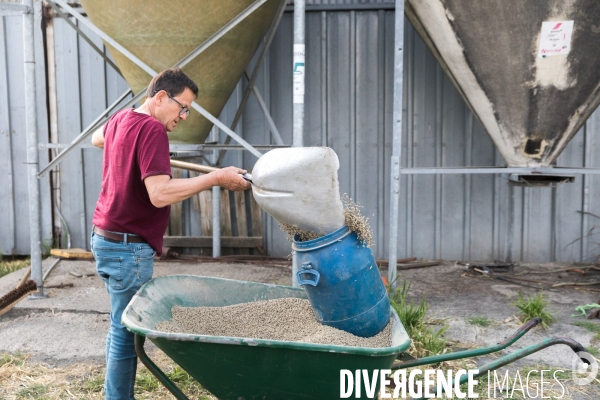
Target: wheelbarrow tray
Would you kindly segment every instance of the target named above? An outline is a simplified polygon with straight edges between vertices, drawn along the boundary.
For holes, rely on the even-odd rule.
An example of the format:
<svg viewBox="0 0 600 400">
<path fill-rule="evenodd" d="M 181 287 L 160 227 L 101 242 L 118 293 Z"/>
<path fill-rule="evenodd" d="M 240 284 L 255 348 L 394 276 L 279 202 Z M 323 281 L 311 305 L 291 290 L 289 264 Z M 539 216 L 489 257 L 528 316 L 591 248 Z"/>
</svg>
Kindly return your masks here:
<svg viewBox="0 0 600 400">
<path fill-rule="evenodd" d="M 370 378 L 374 369 L 389 369 L 399 353 L 409 348 L 410 340 L 396 313 L 392 310 L 392 346 L 384 348 L 368 348 L 246 338 L 159 332 L 155 329 L 156 323 L 172 320 L 172 306 L 195 307 L 206 306 L 211 307 L 290 297 L 297 298 L 306 298 L 306 292 L 300 288 L 189 275 L 174 275 L 154 278 L 143 285 L 127 307 L 123 315 L 122 322 L 132 332 L 146 337 L 185 370 L 204 387 L 220 399 L 327 399 L 340 398 L 340 370 L 369 370 Z"/>
</svg>

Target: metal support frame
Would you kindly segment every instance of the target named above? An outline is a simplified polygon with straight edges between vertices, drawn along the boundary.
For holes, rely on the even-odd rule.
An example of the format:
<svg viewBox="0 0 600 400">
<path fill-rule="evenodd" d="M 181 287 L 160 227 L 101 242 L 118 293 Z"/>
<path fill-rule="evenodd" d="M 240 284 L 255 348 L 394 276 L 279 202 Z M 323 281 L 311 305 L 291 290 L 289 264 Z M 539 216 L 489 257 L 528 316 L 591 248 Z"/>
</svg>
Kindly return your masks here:
<svg viewBox="0 0 600 400">
<path fill-rule="evenodd" d="M 28 177 L 28 192 L 29 214 L 31 270 L 31 277 L 35 282 L 38 288 L 37 294 L 31 297 L 36 298 L 44 297 L 42 266 L 41 241 L 41 210 L 40 183 L 37 178 L 38 162 L 38 139 L 37 122 L 35 58 L 34 23 L 33 0 L 23 0 L 22 6 L 25 11 L 22 16 L 23 32 L 24 83 L 24 89 L 26 120 L 27 163 Z"/>
<path fill-rule="evenodd" d="M 279 8 L 276 13 L 276 17 L 266 36 L 266 39 L 258 57 L 258 59 L 251 74 L 245 73 L 249 75 L 248 84 L 239 105 L 236 113 L 230 126 L 231 130 L 235 130 L 242 116 L 243 111 L 249 99 L 250 94 L 253 89 L 260 70 L 278 27 L 283 16 L 287 0 L 280 0 L 281 2 Z M 218 152 L 220 153 L 215 165 L 221 165 L 227 150 Z M 224 145 L 229 144 L 231 137 L 228 136 L 225 140 Z M 265 109 L 262 109 L 271 121 L 270 114 L 266 114 Z M 255 92 L 258 97 L 258 91 L 256 88 Z"/>
<path fill-rule="evenodd" d="M 252 85 L 251 88 L 266 118 L 270 127 L 270 130 L 274 137 L 275 141 L 278 145 L 284 145 L 283 140 L 277 128 L 263 99 L 255 85 Z M 246 70 L 244 74 L 248 81 L 250 81 L 250 76 Z"/>
<path fill-rule="evenodd" d="M 122 76 L 121 72 L 117 65 L 99 48 L 93 42 L 77 25 L 73 23 L 67 15 L 53 2 L 49 2 L 49 4 L 52 8 L 55 13 L 61 18 L 73 29 L 99 54 L 118 74 Z"/>
<path fill-rule="evenodd" d="M 388 280 L 394 289 L 396 287 L 397 267 L 398 230 L 399 226 L 399 207 L 401 164 L 402 136 L 403 67 L 404 49 L 404 0 L 396 0 L 395 21 L 394 74 L 393 101 L 393 143 L 390 172 L 390 225 Z"/>
<path fill-rule="evenodd" d="M 401 174 L 405 175 L 426 174 L 505 174 L 551 176 L 570 176 L 574 174 L 600 174 L 600 169 L 590 168 L 566 167 L 551 167 L 546 167 L 437 167 L 415 168 L 401 168 Z"/>
<path fill-rule="evenodd" d="M 258 90 L 254 85 L 258 73 L 284 12 L 286 0 L 281 0 L 276 16 L 252 74 L 245 73 L 249 82 L 248 87 L 234 119 L 231 129 L 226 126 L 194 101 L 192 107 L 228 135 L 224 147 L 215 146 L 214 150 L 222 150 L 215 154 L 214 164 L 218 165 L 222 159 L 226 150 L 231 149 L 237 150 L 246 149 L 259 158 L 263 155 L 233 131 L 238 123 L 250 92 L 254 92 L 263 111 L 278 145 L 283 145 L 283 141 Z M 62 0 L 48 0 L 52 7 L 98 52 L 106 58 L 104 54 L 87 37 L 57 6 L 57 4 L 115 48 L 153 77 L 157 75 L 155 71 L 94 25 Z M 268 0 L 257 0 L 175 65 L 182 68 L 209 47 Z M 39 172 L 38 177 L 42 177 L 45 173 L 61 162 L 64 156 L 81 144 L 83 140 L 102 125 L 112 115 L 111 111 L 127 97 L 131 94 L 131 90 L 126 92 L 77 137 L 72 142 L 67 148 L 59 154 L 43 169 Z M 216 186 L 213 190 L 213 256 L 220 256 L 221 251 L 220 238 L 220 188 Z M 122 109 L 133 105 L 143 97 L 145 89 L 117 109 Z M 239 146 L 227 146 L 232 137 L 239 143 Z M 119 69 L 115 68 L 119 73 Z"/>
<path fill-rule="evenodd" d="M 170 152 L 189 152 L 221 150 L 246 150 L 243 146 L 239 145 L 209 144 L 172 144 L 168 147 Z M 38 143 L 38 148 L 42 150 L 51 149 L 62 149 L 67 148 L 72 144 L 66 143 Z M 280 148 L 289 148 L 289 145 L 254 145 L 255 148 L 259 150 L 270 150 Z M 80 145 L 80 148 L 97 148 L 91 144 L 84 144 Z"/>
<path fill-rule="evenodd" d="M 403 68 L 404 28 L 404 0 L 397 0 L 395 12 L 395 39 L 393 129 L 393 151 L 391 159 L 390 220 L 389 253 L 389 262 L 388 279 L 394 288 L 397 277 L 397 264 L 400 181 L 401 175 L 432 175 L 459 174 L 463 175 L 484 174 L 500 174 L 509 182 L 508 199 L 508 221 L 506 239 L 505 257 L 506 261 L 512 260 L 512 253 L 514 226 L 514 185 L 520 183 L 524 185 L 535 186 L 537 185 L 528 183 L 527 177 L 557 179 L 550 185 L 554 187 L 563 182 L 572 182 L 576 174 L 600 174 L 600 169 L 543 166 L 533 167 L 499 167 L 441 167 L 405 168 L 401 166 L 402 132 Z"/>
<path fill-rule="evenodd" d="M 157 75 L 155 71 L 132 54 L 125 48 L 101 30 L 62 0 L 48 0 L 49 3 L 56 3 L 66 11 L 112 46 L 153 77 Z M 183 67 L 213 44 L 219 39 L 236 26 L 254 11 L 264 4 L 268 0 L 257 0 L 249 6 L 194 50 L 176 64 L 175 67 Z M 96 129 L 102 125 L 110 116 L 110 110 L 108 109 L 97 120 L 72 141 L 71 146 L 60 153 L 45 167 L 39 172 L 38 177 L 43 177 L 45 173 L 62 161 L 63 157 L 71 151 Z M 211 114 L 194 101 L 192 107 L 235 140 L 246 149 L 259 158 L 262 154 Z M 141 99 L 145 95 L 145 90 L 143 90 L 119 108 L 119 110 L 133 105 Z M 121 97 L 127 97 L 127 93 Z"/>
<path fill-rule="evenodd" d="M 221 257 L 221 190 L 220 186 L 213 186 L 212 189 L 212 257 Z M 212 162 L 215 163 L 218 161 L 219 154 L 215 151 L 212 155 Z M 213 128 L 211 135 L 213 139 L 218 139 L 218 131 Z"/>
</svg>

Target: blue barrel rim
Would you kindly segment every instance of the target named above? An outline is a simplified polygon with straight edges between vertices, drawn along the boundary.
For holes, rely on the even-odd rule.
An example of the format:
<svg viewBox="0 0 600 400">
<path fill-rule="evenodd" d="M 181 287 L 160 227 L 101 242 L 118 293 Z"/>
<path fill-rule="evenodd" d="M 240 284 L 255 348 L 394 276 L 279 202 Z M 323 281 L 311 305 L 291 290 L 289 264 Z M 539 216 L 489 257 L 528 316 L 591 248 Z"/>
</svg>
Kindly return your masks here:
<svg viewBox="0 0 600 400">
<path fill-rule="evenodd" d="M 293 250 L 300 251 L 311 251 L 331 244 L 339 240 L 348 235 L 354 233 L 347 227 L 349 226 L 345 225 L 333 232 L 318 238 L 306 241 L 297 241 L 298 234 L 294 235 L 292 246 Z"/>
</svg>

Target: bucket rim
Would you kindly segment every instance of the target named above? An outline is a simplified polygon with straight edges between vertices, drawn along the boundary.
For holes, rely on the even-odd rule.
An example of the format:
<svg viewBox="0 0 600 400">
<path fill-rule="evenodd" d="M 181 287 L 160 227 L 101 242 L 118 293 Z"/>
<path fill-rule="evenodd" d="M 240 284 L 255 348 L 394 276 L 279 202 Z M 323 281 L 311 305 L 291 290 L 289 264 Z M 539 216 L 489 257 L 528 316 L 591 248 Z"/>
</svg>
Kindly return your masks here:
<svg viewBox="0 0 600 400">
<path fill-rule="evenodd" d="M 294 235 L 292 246 L 293 250 L 300 251 L 311 251 L 323 247 L 327 246 L 335 242 L 340 240 L 346 236 L 353 233 L 346 224 L 340 228 L 328 234 L 318 238 L 306 241 L 297 241 L 297 235 L 298 234 Z"/>
</svg>

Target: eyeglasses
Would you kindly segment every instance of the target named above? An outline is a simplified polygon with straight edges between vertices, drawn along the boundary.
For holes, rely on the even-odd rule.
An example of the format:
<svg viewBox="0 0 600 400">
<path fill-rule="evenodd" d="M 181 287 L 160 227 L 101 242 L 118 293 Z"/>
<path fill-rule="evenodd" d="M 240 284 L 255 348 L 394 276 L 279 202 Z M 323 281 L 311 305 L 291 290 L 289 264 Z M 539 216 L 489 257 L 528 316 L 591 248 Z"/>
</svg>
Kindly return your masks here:
<svg viewBox="0 0 600 400">
<path fill-rule="evenodd" d="M 179 115 L 181 116 L 185 115 L 186 117 L 189 116 L 190 112 L 190 110 L 186 107 L 184 106 L 178 101 L 174 98 L 167 94 L 169 98 L 177 103 L 181 108 Z"/>
</svg>

